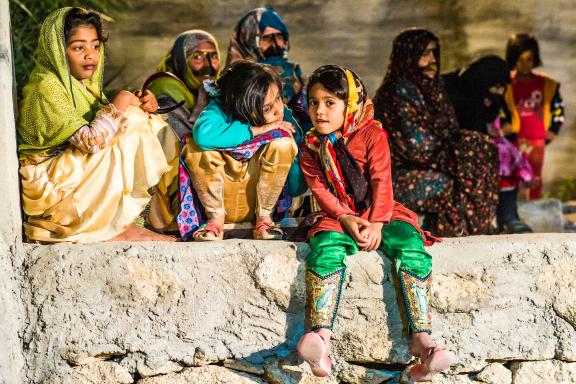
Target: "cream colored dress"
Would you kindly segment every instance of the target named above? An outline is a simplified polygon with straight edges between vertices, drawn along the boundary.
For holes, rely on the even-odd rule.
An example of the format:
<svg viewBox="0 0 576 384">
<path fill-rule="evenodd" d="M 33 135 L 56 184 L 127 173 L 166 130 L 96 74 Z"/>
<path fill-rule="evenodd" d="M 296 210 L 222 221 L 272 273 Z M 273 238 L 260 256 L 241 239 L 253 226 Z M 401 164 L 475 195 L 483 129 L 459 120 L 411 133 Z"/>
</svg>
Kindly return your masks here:
<svg viewBox="0 0 576 384">
<path fill-rule="evenodd" d="M 131 106 L 125 114 L 126 120 L 124 131 L 117 133 L 110 145 L 95 153 L 86 153 L 71 145 L 61 153 L 38 164 L 21 166 L 23 210 L 28 217 L 24 225 L 25 233 L 29 240 L 48 242 L 73 242 L 82 243 L 108 240 L 123 232 L 138 216 L 150 201 L 149 188 L 156 185 L 164 174 L 171 172 L 178 143 L 175 135 L 166 137 L 167 124 L 161 117 L 147 114 L 137 107 Z M 157 137 L 164 136 L 163 144 Z"/>
</svg>

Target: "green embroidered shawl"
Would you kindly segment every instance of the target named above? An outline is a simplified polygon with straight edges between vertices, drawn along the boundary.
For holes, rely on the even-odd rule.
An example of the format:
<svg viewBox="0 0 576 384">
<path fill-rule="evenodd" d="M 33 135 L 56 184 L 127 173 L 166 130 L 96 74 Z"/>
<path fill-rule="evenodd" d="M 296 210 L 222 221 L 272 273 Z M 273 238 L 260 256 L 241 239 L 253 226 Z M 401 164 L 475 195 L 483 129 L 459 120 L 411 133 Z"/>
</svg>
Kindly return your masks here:
<svg viewBox="0 0 576 384">
<path fill-rule="evenodd" d="M 28 82 L 23 91 L 23 98 L 20 104 L 20 120 L 18 130 L 19 145 L 18 149 L 20 161 L 30 156 L 44 153 L 66 142 L 77 130 L 91 122 L 94 118 L 96 113 L 107 101 L 102 91 L 102 78 L 104 67 L 104 44 L 100 43 L 100 59 L 96 70 L 91 79 L 81 82 L 72 76 L 69 71 L 65 48 L 64 25 L 65 17 L 72 8 L 62 8 L 53 12 L 46 18 L 41 27 L 36 56 L 36 65 L 31 74 Z"/>
</svg>

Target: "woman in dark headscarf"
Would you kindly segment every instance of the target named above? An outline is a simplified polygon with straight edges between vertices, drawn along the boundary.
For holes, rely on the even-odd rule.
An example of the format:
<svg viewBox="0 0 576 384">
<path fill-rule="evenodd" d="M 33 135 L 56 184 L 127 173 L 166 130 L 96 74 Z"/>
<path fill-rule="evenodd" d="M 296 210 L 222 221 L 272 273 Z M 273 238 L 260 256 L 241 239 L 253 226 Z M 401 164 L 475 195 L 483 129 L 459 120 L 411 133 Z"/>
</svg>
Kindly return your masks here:
<svg viewBox="0 0 576 384">
<path fill-rule="evenodd" d="M 506 87 L 511 82 L 509 68 L 504 60 L 494 55 L 488 55 L 472 62 L 468 67 L 450 72 L 442 75 L 448 95 L 455 110 L 460 128 L 488 134 L 488 128 L 500 114 L 501 110 L 505 108 L 504 92 Z"/>
<path fill-rule="evenodd" d="M 497 212 L 497 222 L 499 230 L 511 233 L 528 233 L 532 231 L 519 217 L 517 211 L 517 186 L 520 181 L 529 182 L 532 178 L 532 170 L 530 166 L 513 144 L 501 136 L 504 130 L 500 130 L 500 116 L 506 112 L 506 103 L 504 94 L 511 81 L 510 73 L 508 65 L 502 58 L 494 55 L 488 55 L 473 61 L 468 67 L 448 73 L 443 75 L 447 92 L 456 112 L 460 128 L 492 135 L 499 152 L 499 162 L 500 188 Z"/>
<path fill-rule="evenodd" d="M 280 76 L 282 82 L 284 103 L 291 109 L 295 119 L 306 132 L 312 127 L 307 113 L 304 83 L 300 66 L 288 60 L 288 52 L 290 48 L 288 29 L 280 15 L 271 8 L 256 8 L 247 12 L 240 20 L 236 26 L 230 40 L 226 62 L 226 66 L 236 61 L 243 59 L 271 65 Z"/>
<path fill-rule="evenodd" d="M 388 131 L 392 157 L 394 190 L 396 200 L 417 212 L 424 214 L 424 228 L 443 236 L 457 236 L 490 233 L 498 196 L 497 174 L 498 160 L 496 149 L 489 138 L 478 133 L 460 130 L 455 112 L 445 92 L 444 84 L 439 75 L 440 62 L 439 39 L 430 31 L 414 28 L 403 32 L 395 38 L 388 71 L 374 99 L 376 118 L 382 121 L 384 128 Z"/>
</svg>

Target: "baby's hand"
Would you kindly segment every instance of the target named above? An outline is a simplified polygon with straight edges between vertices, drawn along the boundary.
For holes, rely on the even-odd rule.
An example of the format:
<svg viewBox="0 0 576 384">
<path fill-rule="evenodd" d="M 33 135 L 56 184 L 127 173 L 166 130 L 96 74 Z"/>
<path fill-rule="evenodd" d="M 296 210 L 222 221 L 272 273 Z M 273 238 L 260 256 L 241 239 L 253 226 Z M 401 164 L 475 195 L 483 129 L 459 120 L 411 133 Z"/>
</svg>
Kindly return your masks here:
<svg viewBox="0 0 576 384">
<path fill-rule="evenodd" d="M 280 129 L 292 134 L 295 132 L 295 128 L 291 123 L 284 121 L 278 121 L 276 122 L 268 123 L 258 127 L 252 127 L 253 136 L 257 136 L 272 130 L 276 129 Z"/>
<path fill-rule="evenodd" d="M 143 111 L 148 113 L 152 113 L 156 112 L 158 108 L 158 104 L 154 94 L 150 91 L 147 89 L 143 95 L 141 91 L 136 92 L 138 97 L 139 97 L 139 101 L 142 103 L 140 107 Z"/>
<path fill-rule="evenodd" d="M 360 235 L 367 240 L 370 244 L 362 249 L 366 251 L 371 251 L 375 250 L 379 247 L 381 240 L 383 223 L 379 222 L 374 222 L 369 225 L 365 227 L 360 230 Z"/>
<path fill-rule="evenodd" d="M 345 215 L 338 219 L 346 233 L 350 235 L 360 248 L 364 249 L 370 245 L 370 241 L 361 234 L 361 230 L 362 231 L 371 226 L 371 223 L 368 221 L 359 217 L 351 215 Z"/>
<path fill-rule="evenodd" d="M 118 111 L 122 112 L 126 112 L 127 108 L 132 105 L 139 106 L 141 103 L 139 99 L 132 93 L 128 91 L 123 90 L 118 93 L 112 102 Z"/>
</svg>

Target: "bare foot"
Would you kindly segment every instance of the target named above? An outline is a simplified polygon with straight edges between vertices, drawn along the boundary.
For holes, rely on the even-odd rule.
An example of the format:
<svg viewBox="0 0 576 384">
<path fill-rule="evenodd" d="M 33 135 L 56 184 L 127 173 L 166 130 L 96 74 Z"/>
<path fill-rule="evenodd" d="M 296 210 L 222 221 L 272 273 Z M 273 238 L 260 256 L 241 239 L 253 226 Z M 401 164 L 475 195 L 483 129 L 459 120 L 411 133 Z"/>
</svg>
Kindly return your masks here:
<svg viewBox="0 0 576 384">
<path fill-rule="evenodd" d="M 126 229 L 126 230 L 108 241 L 108 242 L 119 241 L 130 241 L 134 242 L 149 241 L 156 241 L 175 242 L 176 238 L 169 236 L 157 233 L 144 228 L 139 227 L 131 223 Z"/>
</svg>

